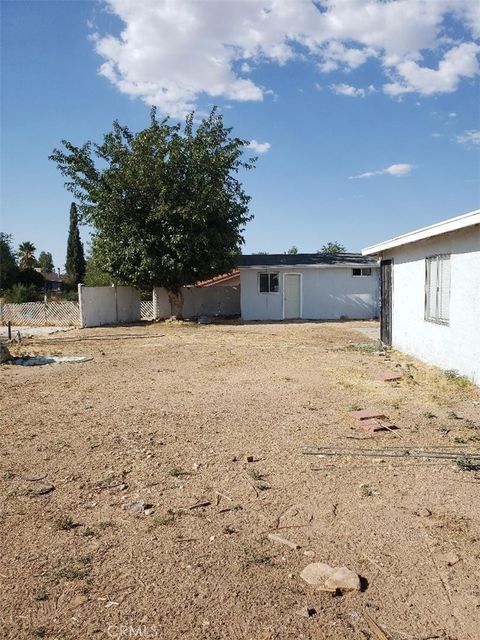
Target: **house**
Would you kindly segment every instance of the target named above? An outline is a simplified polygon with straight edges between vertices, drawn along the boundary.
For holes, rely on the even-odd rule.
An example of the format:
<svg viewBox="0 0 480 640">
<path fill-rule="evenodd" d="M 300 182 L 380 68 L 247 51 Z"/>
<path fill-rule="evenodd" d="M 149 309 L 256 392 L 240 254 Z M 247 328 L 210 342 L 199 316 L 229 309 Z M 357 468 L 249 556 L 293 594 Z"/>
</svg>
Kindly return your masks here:
<svg viewBox="0 0 480 640">
<path fill-rule="evenodd" d="M 480 385 L 480 209 L 472 212 L 431 225 L 364 249 L 362 255 L 379 257 L 381 261 L 381 338 L 383 342 L 446 370 L 454 370 Z"/>
<path fill-rule="evenodd" d="M 328 320 L 345 318 L 354 319 L 366 319 L 378 316 L 379 285 L 377 260 L 353 253 L 333 254 L 265 254 L 243 255 L 239 258 L 241 310 L 242 319 L 247 320 L 319 319 Z"/>
<path fill-rule="evenodd" d="M 202 288 L 216 286 L 240 286 L 240 274 L 238 269 L 235 269 L 230 272 L 219 275 L 207 280 L 202 281 L 197 283 L 195 287 L 200 287 Z"/>
<path fill-rule="evenodd" d="M 62 290 L 65 278 L 57 273 L 53 272 L 40 272 L 44 279 L 44 290 L 48 292 L 58 292 Z"/>
</svg>

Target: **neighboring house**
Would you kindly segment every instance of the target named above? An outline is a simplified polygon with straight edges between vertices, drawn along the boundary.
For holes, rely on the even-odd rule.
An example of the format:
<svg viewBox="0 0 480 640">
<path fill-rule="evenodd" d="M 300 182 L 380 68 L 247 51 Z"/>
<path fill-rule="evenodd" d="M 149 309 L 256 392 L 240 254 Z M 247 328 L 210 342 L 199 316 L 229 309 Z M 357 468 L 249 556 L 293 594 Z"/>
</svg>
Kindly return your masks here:
<svg viewBox="0 0 480 640">
<path fill-rule="evenodd" d="M 362 254 L 381 258 L 381 337 L 383 342 L 446 370 L 455 370 L 480 385 L 480 209 L 472 212 L 429 226 L 364 249 Z"/>
<path fill-rule="evenodd" d="M 53 272 L 41 272 L 45 282 L 44 290 L 48 292 L 58 292 L 62 290 L 64 281 L 64 277 L 63 277 L 57 273 Z"/>
<path fill-rule="evenodd" d="M 238 269 L 231 270 L 231 272 L 219 275 L 207 280 L 196 283 L 196 287 L 228 286 L 240 286 L 240 273 Z"/>
<path fill-rule="evenodd" d="M 244 255 L 239 257 L 238 266 L 240 271 L 241 315 L 243 320 L 324 319 L 364 319 L 373 318 L 378 315 L 378 265 L 376 260 L 364 257 L 360 254 L 347 253 L 334 255 L 317 253 L 319 254 L 272 254 Z"/>
</svg>

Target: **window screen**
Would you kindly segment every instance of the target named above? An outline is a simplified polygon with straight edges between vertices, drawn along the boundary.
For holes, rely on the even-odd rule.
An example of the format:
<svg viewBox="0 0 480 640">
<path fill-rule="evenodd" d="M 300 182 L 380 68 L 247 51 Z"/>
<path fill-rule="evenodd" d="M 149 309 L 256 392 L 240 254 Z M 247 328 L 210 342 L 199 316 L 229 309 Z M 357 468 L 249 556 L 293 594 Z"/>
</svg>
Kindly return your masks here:
<svg viewBox="0 0 480 640">
<path fill-rule="evenodd" d="M 425 319 L 429 321 L 449 324 L 450 286 L 450 255 L 443 254 L 426 258 L 425 304 Z"/>
<path fill-rule="evenodd" d="M 279 273 L 259 273 L 259 293 L 279 293 Z"/>
<path fill-rule="evenodd" d="M 362 276 L 371 276 L 372 272 L 372 268 L 353 268 L 352 271 L 352 276 L 357 276 L 355 277 Z"/>
</svg>

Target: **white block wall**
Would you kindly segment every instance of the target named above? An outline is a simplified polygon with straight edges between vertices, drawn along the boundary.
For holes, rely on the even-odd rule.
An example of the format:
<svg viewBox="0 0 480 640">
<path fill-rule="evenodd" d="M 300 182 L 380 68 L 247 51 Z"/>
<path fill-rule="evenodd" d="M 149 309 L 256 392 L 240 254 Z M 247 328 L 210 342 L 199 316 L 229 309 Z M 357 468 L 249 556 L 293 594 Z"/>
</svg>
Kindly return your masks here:
<svg viewBox="0 0 480 640">
<path fill-rule="evenodd" d="M 243 320 L 283 320 L 283 311 L 284 273 L 301 273 L 302 306 L 301 317 L 305 319 L 313 319 L 334 320 L 343 317 L 351 319 L 369 319 L 377 316 L 379 309 L 379 270 L 374 265 L 371 276 L 353 277 L 351 267 L 327 267 L 296 269 L 282 268 L 256 269 L 240 268 L 241 286 L 241 314 Z M 265 294 L 258 291 L 258 272 L 280 273 L 280 293 Z"/>
<path fill-rule="evenodd" d="M 132 287 L 125 287 L 119 286 L 89 287 L 78 285 L 81 327 L 95 327 L 110 324 L 134 322 L 140 320 L 140 292 Z"/>
<path fill-rule="evenodd" d="M 476 226 L 407 245 L 385 253 L 383 258 L 393 258 L 392 347 L 413 355 L 444 370 L 453 369 L 480 385 L 480 227 Z M 451 254 L 450 322 L 448 326 L 429 322 L 424 319 L 425 299 L 425 257 L 443 253 Z"/>
<path fill-rule="evenodd" d="M 237 286 L 212 286 L 210 287 L 186 287 L 182 288 L 183 298 L 184 302 L 183 307 L 183 318 L 197 318 L 202 315 L 209 316 L 236 316 L 240 315 L 240 288 Z M 163 288 L 155 288 L 153 296 L 154 306 L 154 318 L 161 319 L 169 318 L 172 314 L 167 291 Z"/>
</svg>

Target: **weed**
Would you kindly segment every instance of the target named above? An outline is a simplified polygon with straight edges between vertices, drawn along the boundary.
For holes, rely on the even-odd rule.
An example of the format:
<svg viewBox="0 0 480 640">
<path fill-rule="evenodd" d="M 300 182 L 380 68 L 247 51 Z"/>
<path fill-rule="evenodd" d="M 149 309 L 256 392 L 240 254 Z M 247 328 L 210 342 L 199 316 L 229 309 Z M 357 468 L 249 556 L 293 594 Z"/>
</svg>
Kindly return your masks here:
<svg viewBox="0 0 480 640">
<path fill-rule="evenodd" d="M 447 415 L 449 419 L 457 420 L 462 419 L 453 411 L 449 411 L 448 410 Z"/>
<path fill-rule="evenodd" d="M 175 512 L 170 509 L 164 515 L 160 515 L 154 516 L 153 521 L 151 527 L 159 525 L 163 526 L 172 524 L 175 518 Z"/>
<path fill-rule="evenodd" d="M 39 601 L 44 601 L 48 600 L 49 596 L 48 593 L 44 587 L 40 587 L 34 594 L 34 600 Z"/>
<path fill-rule="evenodd" d="M 92 528 L 88 527 L 86 527 L 83 533 L 83 536 L 87 537 L 91 537 L 95 536 L 95 532 Z"/>
<path fill-rule="evenodd" d="M 463 471 L 480 471 L 480 463 L 479 461 L 464 457 L 460 457 L 456 461 L 457 466 Z"/>
<path fill-rule="evenodd" d="M 461 387 L 471 386 L 470 380 L 466 376 L 462 376 L 457 370 L 445 370 L 444 373 L 447 379 L 451 382 Z"/>
<path fill-rule="evenodd" d="M 270 484 L 264 481 L 258 481 L 256 484 L 257 489 L 260 491 L 265 491 L 269 489 L 270 489 Z"/>
<path fill-rule="evenodd" d="M 230 535 L 236 532 L 235 528 L 232 525 L 228 524 L 223 528 L 223 532 L 226 534 Z"/>
<path fill-rule="evenodd" d="M 472 420 L 466 419 L 464 421 L 464 426 L 468 429 L 476 430 L 478 427 Z"/>
<path fill-rule="evenodd" d="M 239 511 L 243 509 L 243 508 L 240 504 L 234 503 L 230 508 L 231 511 Z"/>
<path fill-rule="evenodd" d="M 363 407 L 360 405 L 355 403 L 349 406 L 349 411 L 358 411 L 362 410 Z"/>
<path fill-rule="evenodd" d="M 42 638 L 46 637 L 47 633 L 47 628 L 45 627 L 38 627 L 34 629 L 33 628 L 32 633 L 35 637 Z"/>
<path fill-rule="evenodd" d="M 55 523 L 58 530 L 70 530 L 78 526 L 75 522 L 71 516 L 65 515 L 56 519 Z"/>
<path fill-rule="evenodd" d="M 450 427 L 449 427 L 445 425 L 442 425 L 437 428 L 437 429 L 441 434 L 446 435 L 451 431 Z"/>
<path fill-rule="evenodd" d="M 250 476 L 253 480 L 258 481 L 263 480 L 264 476 L 264 474 L 257 469 L 253 468 L 248 471 L 248 472 Z"/>
<path fill-rule="evenodd" d="M 454 437 L 453 441 L 458 444 L 467 444 L 467 439 L 466 439 L 462 437 L 457 436 L 455 437 Z"/>
<path fill-rule="evenodd" d="M 99 522 L 97 526 L 100 530 L 104 530 L 108 528 L 114 527 L 115 525 L 113 522 L 109 521 L 101 521 L 103 522 Z"/>
<path fill-rule="evenodd" d="M 70 581 L 87 577 L 91 571 L 91 555 L 85 555 L 80 557 L 77 559 L 70 559 L 60 566 L 56 574 L 57 578 L 64 579 Z"/>
<path fill-rule="evenodd" d="M 423 414 L 423 416 L 429 419 L 435 419 L 437 416 L 433 413 L 429 411 L 425 411 Z"/>
<path fill-rule="evenodd" d="M 2 477 L 5 480 L 10 480 L 16 477 L 14 472 L 10 470 L 5 470 L 7 471 L 3 472 Z"/>
<path fill-rule="evenodd" d="M 168 471 L 168 474 L 173 477 L 179 477 L 184 475 L 188 475 L 188 472 L 184 471 L 182 468 L 178 467 L 174 467 Z"/>
<path fill-rule="evenodd" d="M 358 343 L 349 345 L 349 349 L 360 352 L 365 353 L 375 353 L 381 351 L 385 351 L 380 343 L 374 342 L 376 343 Z"/>
<path fill-rule="evenodd" d="M 392 406 L 395 410 L 399 410 L 400 408 L 400 403 L 398 401 L 394 401 L 392 404 Z"/>
<path fill-rule="evenodd" d="M 270 556 L 262 552 L 260 552 L 250 549 L 244 549 L 244 556 L 242 562 L 242 566 L 244 569 L 251 565 L 263 565 L 272 566 L 273 562 Z"/>
<path fill-rule="evenodd" d="M 373 490 L 366 484 L 361 484 L 359 488 L 360 488 L 360 492 L 362 495 L 363 496 L 368 497 L 373 496 Z"/>
</svg>

